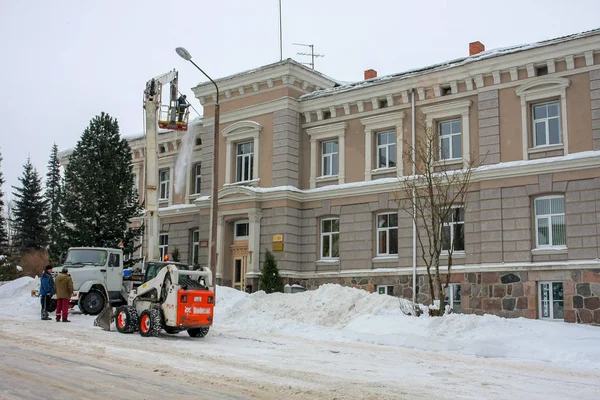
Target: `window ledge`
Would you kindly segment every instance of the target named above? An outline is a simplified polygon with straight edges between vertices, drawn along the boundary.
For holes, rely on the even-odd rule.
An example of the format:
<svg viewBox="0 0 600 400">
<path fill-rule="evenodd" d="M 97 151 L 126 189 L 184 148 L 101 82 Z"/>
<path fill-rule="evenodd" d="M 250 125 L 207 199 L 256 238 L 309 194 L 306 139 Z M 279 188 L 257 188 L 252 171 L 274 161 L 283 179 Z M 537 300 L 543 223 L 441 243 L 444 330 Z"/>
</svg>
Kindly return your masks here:
<svg viewBox="0 0 600 400">
<path fill-rule="evenodd" d="M 463 251 L 457 252 L 459 251 L 455 251 L 454 253 L 453 251 L 452 258 L 455 259 L 465 259 L 466 257 L 466 253 Z M 442 252 L 440 255 L 440 258 L 447 259 L 449 256 L 447 252 L 443 251 Z"/>
<path fill-rule="evenodd" d="M 569 253 L 567 247 L 562 246 L 564 247 L 557 247 L 539 248 L 535 248 L 530 251 L 534 255 L 548 255 L 561 254 L 565 254 Z"/>
<path fill-rule="evenodd" d="M 258 187 L 260 180 L 260 178 L 256 178 L 258 179 L 255 179 L 247 181 L 236 182 L 232 183 L 224 184 L 223 187 L 242 186 L 249 186 Z"/>
<path fill-rule="evenodd" d="M 564 150 L 564 144 L 559 144 L 557 145 L 549 145 L 539 146 L 531 148 L 528 148 L 527 150 L 528 154 L 545 152 L 559 150 Z"/>
<path fill-rule="evenodd" d="M 399 259 L 398 255 L 387 255 L 383 256 L 378 256 L 372 259 L 372 262 L 375 263 L 387 263 L 396 261 L 396 263 Z"/>
<path fill-rule="evenodd" d="M 455 159 L 451 159 L 439 160 L 435 161 L 435 166 L 453 166 L 462 165 L 464 161 L 462 158 L 457 158 Z"/>
<path fill-rule="evenodd" d="M 391 172 L 395 172 L 397 171 L 397 167 L 387 167 L 383 168 L 379 168 L 371 170 L 371 173 L 372 175 L 383 174 Z"/>
<path fill-rule="evenodd" d="M 322 176 L 316 177 L 316 181 L 319 182 L 337 181 L 338 179 L 338 175 L 333 175 L 329 176 Z"/>
<path fill-rule="evenodd" d="M 338 265 L 339 263 L 339 258 L 333 258 L 331 259 L 321 259 L 316 261 L 316 265 Z"/>
</svg>

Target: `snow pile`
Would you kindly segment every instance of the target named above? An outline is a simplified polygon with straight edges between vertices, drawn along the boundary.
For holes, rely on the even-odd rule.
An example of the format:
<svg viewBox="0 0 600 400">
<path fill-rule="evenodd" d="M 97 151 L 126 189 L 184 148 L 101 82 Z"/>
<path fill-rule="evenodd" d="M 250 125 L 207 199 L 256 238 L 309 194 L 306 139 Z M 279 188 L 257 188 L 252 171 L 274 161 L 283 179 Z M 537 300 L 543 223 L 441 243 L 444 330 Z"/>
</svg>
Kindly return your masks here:
<svg viewBox="0 0 600 400">
<path fill-rule="evenodd" d="M 268 295 L 261 291 L 250 295 L 227 287 L 218 287 L 215 315 L 215 329 L 228 327 L 242 330 L 291 335 L 320 340 L 355 341 L 423 350 L 449 352 L 482 357 L 497 357 L 560 363 L 574 366 L 578 364 L 595 365 L 600 369 L 600 329 L 591 326 L 523 319 L 507 319 L 489 315 L 482 316 L 453 314 L 442 318 L 421 317 L 416 318 L 402 314 L 399 299 L 391 296 L 374 294 L 362 290 L 331 284 L 327 284 L 316 290 L 293 294 L 276 293 Z"/>
<path fill-rule="evenodd" d="M 0 286 L 0 308 L 4 309 L 8 307 L 12 310 L 17 310 L 28 309 L 34 307 L 39 307 L 39 297 L 31 297 L 31 291 L 39 288 L 39 279 L 35 279 L 30 277 L 22 277 L 15 280 L 7 282 Z"/>
</svg>

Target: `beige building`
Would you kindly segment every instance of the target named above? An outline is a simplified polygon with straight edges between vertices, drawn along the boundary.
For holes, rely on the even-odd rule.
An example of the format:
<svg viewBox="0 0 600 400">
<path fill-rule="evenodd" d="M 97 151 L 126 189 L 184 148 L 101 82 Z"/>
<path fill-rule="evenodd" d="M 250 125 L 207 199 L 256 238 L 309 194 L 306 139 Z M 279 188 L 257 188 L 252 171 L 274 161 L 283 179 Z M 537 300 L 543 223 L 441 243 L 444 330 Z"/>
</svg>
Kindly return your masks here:
<svg viewBox="0 0 600 400">
<path fill-rule="evenodd" d="M 447 168 L 460 167 L 468 156 L 484 160 L 485 166 L 474 173 L 474 182 L 466 205 L 458 210 L 444 228 L 463 239 L 456 246 L 449 299 L 455 311 L 600 324 L 600 51 L 600 29 L 538 43 L 486 52 L 481 42 L 470 43 L 468 57 L 380 78 L 374 70 L 365 71 L 365 81 L 343 85 L 290 59 L 217 80 L 221 94 L 220 143 L 218 187 L 219 191 L 217 278 L 221 284 L 255 291 L 265 250 L 273 250 L 284 280 L 311 288 L 330 282 L 411 298 L 413 259 L 412 219 L 400 212 L 393 199 L 400 186 L 398 176 L 410 175 L 412 166 L 402 153 L 411 142 L 413 119 L 418 140 L 422 139 L 426 125 L 439 137 L 439 163 Z M 192 89 L 204 107 L 204 119 L 191 127 L 198 131 L 198 144 L 185 177 L 185 191 L 174 195 L 173 178 L 182 133 L 164 132 L 159 136 L 160 192 L 164 201 L 160 208 L 162 252 L 171 252 L 176 246 L 185 261 L 207 264 L 211 183 L 213 117 L 216 95 L 213 84 L 203 83 Z M 143 187 L 144 137 L 131 141 L 139 186 Z M 423 262 L 417 256 L 417 301 L 429 302 Z"/>
</svg>

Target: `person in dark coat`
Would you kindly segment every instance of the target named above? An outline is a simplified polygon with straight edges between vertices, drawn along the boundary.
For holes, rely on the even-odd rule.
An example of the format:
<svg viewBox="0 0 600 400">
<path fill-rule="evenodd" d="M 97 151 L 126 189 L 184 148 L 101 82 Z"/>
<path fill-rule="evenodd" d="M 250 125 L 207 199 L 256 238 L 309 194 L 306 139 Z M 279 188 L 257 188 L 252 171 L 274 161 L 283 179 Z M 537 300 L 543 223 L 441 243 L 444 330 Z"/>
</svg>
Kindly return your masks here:
<svg viewBox="0 0 600 400">
<path fill-rule="evenodd" d="M 184 114 L 185 114 L 186 110 L 189 105 L 186 99 L 186 95 L 181 95 L 178 99 L 178 122 L 182 122 Z"/>
<path fill-rule="evenodd" d="M 47 265 L 44 271 L 41 276 L 40 281 L 40 287 L 39 291 L 41 304 L 41 320 L 52 320 L 49 316 L 48 310 L 51 299 L 55 292 L 54 280 L 51 274 L 52 269 L 52 265 Z"/>
<path fill-rule="evenodd" d="M 56 317 L 56 321 L 60 322 L 62 318 L 62 322 L 70 322 L 68 319 L 68 311 L 70 298 L 73 296 L 73 281 L 71 277 L 68 273 L 68 269 L 65 267 L 63 267 L 62 271 L 56 279 L 55 286 L 57 300 Z"/>
</svg>

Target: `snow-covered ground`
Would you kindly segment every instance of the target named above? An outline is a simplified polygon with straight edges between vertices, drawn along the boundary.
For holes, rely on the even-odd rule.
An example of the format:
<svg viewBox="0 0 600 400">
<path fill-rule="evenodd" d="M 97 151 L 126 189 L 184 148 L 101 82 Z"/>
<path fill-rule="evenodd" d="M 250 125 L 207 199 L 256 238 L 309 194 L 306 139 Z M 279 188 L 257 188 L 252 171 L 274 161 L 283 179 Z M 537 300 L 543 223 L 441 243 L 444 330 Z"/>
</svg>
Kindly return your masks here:
<svg viewBox="0 0 600 400">
<path fill-rule="evenodd" d="M 384 399 L 419 398 L 511 398 L 544 399 L 559 398 L 600 399 L 600 327 L 522 319 L 504 319 L 491 316 L 451 315 L 443 318 L 411 317 L 401 314 L 399 299 L 334 285 L 325 285 L 317 290 L 294 294 L 248 294 L 224 287 L 218 287 L 214 327 L 205 339 L 191 339 L 184 333 L 151 338 L 107 332 L 93 326 L 93 318 L 74 312 L 70 318 L 74 323 L 65 324 L 39 320 L 39 301 L 29 295 L 38 282 L 28 277 L 0 285 L 0 338 L 13 338 L 21 343 L 50 344 L 76 354 L 88 355 L 150 370 L 158 369 L 179 376 L 191 376 L 234 390 L 253 398 L 325 399 L 362 398 Z"/>
</svg>

